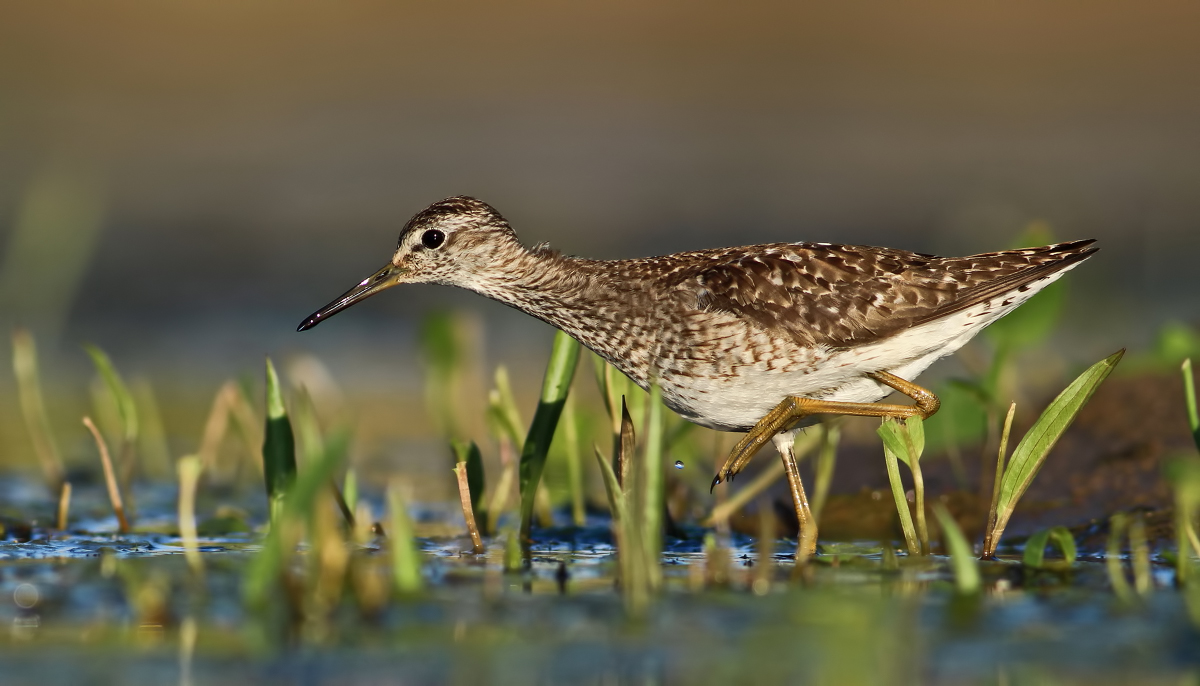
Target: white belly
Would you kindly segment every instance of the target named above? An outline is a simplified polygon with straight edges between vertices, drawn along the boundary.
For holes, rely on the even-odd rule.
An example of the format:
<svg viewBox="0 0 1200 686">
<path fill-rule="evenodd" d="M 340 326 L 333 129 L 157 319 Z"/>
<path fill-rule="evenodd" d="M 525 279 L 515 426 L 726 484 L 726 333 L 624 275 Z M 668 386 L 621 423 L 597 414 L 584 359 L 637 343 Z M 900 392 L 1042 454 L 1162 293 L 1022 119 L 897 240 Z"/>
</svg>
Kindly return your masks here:
<svg viewBox="0 0 1200 686">
<path fill-rule="evenodd" d="M 902 331 L 876 343 L 838 350 L 820 349 L 798 353 L 806 359 L 792 361 L 800 364 L 782 365 L 763 361 L 732 366 L 730 375 L 720 378 L 700 376 L 676 380 L 664 374 L 662 386 L 664 402 L 683 417 L 708 428 L 725 431 L 747 431 L 788 395 L 843 402 L 876 402 L 892 393 L 892 389 L 867 377 L 871 372 L 886 371 L 905 380 L 914 380 L 935 361 L 958 350 L 987 325 L 1016 308 L 1039 290 L 1062 276 L 1066 269 L 1033 284 L 1024 292 L 1012 292 L 941 319 Z"/>
</svg>

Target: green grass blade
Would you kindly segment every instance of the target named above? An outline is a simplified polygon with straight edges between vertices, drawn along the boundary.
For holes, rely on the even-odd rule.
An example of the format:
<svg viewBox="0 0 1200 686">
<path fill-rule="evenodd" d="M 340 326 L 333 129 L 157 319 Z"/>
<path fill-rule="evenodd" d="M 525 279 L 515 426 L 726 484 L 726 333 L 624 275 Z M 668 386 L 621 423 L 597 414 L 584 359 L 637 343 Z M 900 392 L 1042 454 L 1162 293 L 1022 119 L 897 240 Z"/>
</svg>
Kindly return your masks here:
<svg viewBox="0 0 1200 686">
<path fill-rule="evenodd" d="M 1074 539 L 1069 530 L 1061 526 L 1056 526 L 1049 529 L 1039 530 L 1028 539 L 1023 554 L 1023 565 L 1034 568 L 1041 568 L 1044 563 L 1045 546 L 1049 543 L 1055 544 L 1061 552 L 1066 564 L 1073 565 L 1077 558 L 1077 549 Z"/>
<path fill-rule="evenodd" d="M 94 345 L 86 344 L 83 347 L 92 359 L 116 405 L 122 426 L 123 439 L 127 445 L 136 442 L 138 435 L 138 416 L 136 403 L 133 396 L 128 387 L 115 368 L 107 354 Z"/>
<path fill-rule="evenodd" d="M 954 574 L 956 587 L 959 593 L 966 595 L 978 593 L 981 589 L 982 583 L 977 561 L 970 545 L 951 514 L 942 504 L 938 503 L 933 506 L 934 513 L 941 527 L 946 548 L 951 558 L 951 564 Z"/>
<path fill-rule="evenodd" d="M 193 572 L 199 576 L 203 575 L 203 563 L 198 546 L 195 507 L 197 488 L 202 469 L 201 461 L 197 456 L 189 455 L 178 460 L 177 467 L 179 482 L 178 513 L 178 525 L 186 559 Z"/>
<path fill-rule="evenodd" d="M 888 419 L 881 423 L 877 431 L 884 443 L 885 458 L 889 453 L 909 466 L 913 479 L 915 499 L 916 525 L 915 529 L 920 553 L 927 554 L 929 550 L 928 533 L 925 515 L 924 484 L 920 463 L 921 452 L 924 447 L 924 437 L 923 422 L 917 417 L 911 417 L 904 422 Z M 905 519 L 910 516 L 898 472 L 892 485 L 903 528 Z M 906 541 L 909 534 L 906 528 Z"/>
<path fill-rule="evenodd" d="M 924 447 L 924 437 L 923 420 L 919 417 L 911 417 L 903 422 L 901 433 L 910 457 L 910 466 L 914 486 L 916 527 L 922 554 L 929 554 L 930 550 L 928 530 L 926 519 L 924 486 L 923 473 L 921 467 L 921 458 Z"/>
<path fill-rule="evenodd" d="M 410 595 L 420 592 L 423 587 L 423 579 L 421 575 L 421 561 L 412 521 L 408 514 L 405 501 L 397 484 L 392 484 L 387 490 L 387 499 L 389 508 L 391 529 L 389 541 L 392 556 L 393 578 L 396 590 L 401 594 Z"/>
<path fill-rule="evenodd" d="M 353 467 L 349 467 L 346 471 L 343 481 L 342 491 L 345 502 L 351 512 L 357 512 L 359 500 L 359 489 L 357 473 Z"/>
<path fill-rule="evenodd" d="M 997 516 L 997 508 L 1006 465 L 1007 449 L 1016 408 L 1016 402 L 1010 404 L 1002 429 L 995 472 L 983 547 L 981 555 L 982 559 L 990 559 L 994 557 L 997 532 L 995 528 Z"/>
<path fill-rule="evenodd" d="M 318 495 L 335 475 L 348 451 L 350 433 L 345 430 L 332 433 L 319 458 L 306 465 L 304 470 L 290 482 L 288 490 L 273 502 L 273 519 L 271 529 L 263 544 L 263 548 L 250 562 L 243 591 L 244 597 L 252 607 L 263 607 L 279 588 L 279 578 L 289 551 L 285 550 L 285 540 L 295 540 L 285 534 L 286 529 L 296 530 L 314 511 Z"/>
<path fill-rule="evenodd" d="M 493 434 L 498 438 L 507 437 L 518 451 L 522 449 L 524 440 L 523 429 L 524 424 L 522 420 L 512 392 L 507 369 L 504 365 L 499 365 L 495 373 L 495 388 L 489 392 L 488 407 L 488 416 L 489 424 Z"/>
<path fill-rule="evenodd" d="M 1063 556 L 1065 563 L 1073 565 L 1078 557 L 1078 550 L 1073 536 L 1068 528 L 1061 526 L 1055 526 L 1050 529 L 1050 535 L 1051 541 L 1056 542 Z"/>
<path fill-rule="evenodd" d="M 920 555 L 920 548 L 899 471 L 897 453 L 888 447 L 886 440 L 884 444 L 885 462 L 890 484 L 909 555 Z"/>
<path fill-rule="evenodd" d="M 925 448 L 925 438 L 924 421 L 919 417 L 913 417 L 909 418 L 902 423 L 908 434 L 908 438 L 911 442 L 910 451 L 918 460 L 923 453 Z"/>
<path fill-rule="evenodd" d="M 347 429 L 340 429 L 331 433 L 317 459 L 310 464 L 306 464 L 304 470 L 293 477 L 291 486 L 285 499 L 284 516 L 293 519 L 304 519 L 312 512 L 316 504 L 319 493 L 326 489 L 337 473 L 348 452 L 351 432 Z"/>
<path fill-rule="evenodd" d="M 1184 360 L 1181 368 L 1185 389 L 1185 403 L 1191 431 L 1198 450 L 1200 450 L 1200 414 L 1197 407 L 1197 401 L 1191 358 Z"/>
<path fill-rule="evenodd" d="M 1052 448 L 1100 384 L 1113 370 L 1125 352 L 1121 350 L 1087 369 L 1056 397 L 1018 444 L 1009 460 L 1002 480 L 997 509 L 994 539 L 997 543 L 1014 508 L 1031 483 Z"/>
<path fill-rule="evenodd" d="M 22 328 L 13 332 L 13 366 L 17 384 L 20 406 L 26 426 L 43 471 L 44 478 L 52 494 L 61 493 L 64 477 L 64 469 L 60 452 L 50 427 L 43 397 L 35 342 L 31 334 Z"/>
<path fill-rule="evenodd" d="M 1144 519 L 1140 514 L 1132 518 L 1129 527 L 1129 538 L 1131 557 L 1131 563 L 1134 579 L 1134 587 L 1138 595 L 1145 597 L 1153 590 L 1153 585 L 1149 546 Z"/>
<path fill-rule="evenodd" d="M 645 547 L 640 539 L 638 523 L 634 519 L 635 504 L 629 502 L 631 499 L 620 483 L 611 463 L 596 446 L 594 452 L 602 477 L 610 507 L 613 533 L 617 546 L 620 585 L 627 609 L 634 614 L 640 614 L 646 607 L 650 590 L 651 571 L 645 554 Z"/>
<path fill-rule="evenodd" d="M 510 527 L 506 527 L 504 534 L 505 543 L 503 568 L 505 572 L 520 572 L 524 566 L 524 556 L 518 532 L 514 529 Z"/>
<path fill-rule="evenodd" d="M 543 471 L 547 454 L 580 356 L 581 345 L 564 333 L 557 332 L 544 379 L 541 396 L 521 453 L 520 468 L 521 520 L 520 534 L 523 541 L 529 541 L 536 493 Z"/>
<path fill-rule="evenodd" d="M 1049 529 L 1043 529 L 1037 531 L 1029 537 L 1026 543 L 1023 554 L 1023 565 L 1034 568 L 1040 568 L 1043 564 L 1045 548 L 1049 537 Z"/>
<path fill-rule="evenodd" d="M 586 525 L 586 512 L 583 459 L 581 454 L 579 430 L 579 413 L 573 396 L 569 395 L 566 402 L 562 419 L 565 454 L 567 461 L 567 472 L 573 524 L 580 527 Z"/>
<path fill-rule="evenodd" d="M 628 518 L 625 495 L 610 462 L 603 455 L 598 447 L 595 447 L 595 456 L 599 464 L 601 474 L 608 500 L 611 516 L 616 522 Z"/>
<path fill-rule="evenodd" d="M 266 362 L 267 378 L 267 416 L 265 424 L 264 442 L 262 450 L 266 490 L 274 514 L 275 502 L 288 491 L 296 476 L 295 441 L 291 424 L 284 403 L 277 373 L 269 357 Z"/>
<path fill-rule="evenodd" d="M 840 425 L 835 421 L 826 420 L 822 424 L 820 449 L 815 460 L 815 468 L 816 476 L 811 510 L 819 524 L 832 481 L 836 463 L 837 451 L 840 441 Z M 795 450 L 799 460 L 799 449 Z"/>
<path fill-rule="evenodd" d="M 142 457 L 143 472 L 148 476 L 163 478 L 169 476 L 172 468 L 172 459 L 158 400 L 151 384 L 144 379 L 136 379 L 133 385 L 133 392 L 138 407 L 140 442 L 139 453 Z"/>
<path fill-rule="evenodd" d="M 658 588 L 661 583 L 661 566 L 656 562 L 661 559 L 665 502 L 664 482 L 665 420 L 661 391 L 656 383 L 651 389 L 646 428 L 646 440 L 640 484 L 642 492 L 642 527 L 641 536 L 651 589 Z"/>
<path fill-rule="evenodd" d="M 318 458 L 324 444 L 323 432 L 317 419 L 315 406 L 307 389 L 301 385 L 292 396 L 292 410 L 289 419 L 292 423 L 295 436 L 298 440 L 304 461 L 310 461 Z"/>
<path fill-rule="evenodd" d="M 1200 552 L 1200 545 L 1197 545 L 1197 533 L 1195 524 L 1197 512 L 1200 508 L 1200 461 L 1192 457 L 1174 459 L 1167 463 L 1166 470 L 1167 481 L 1172 485 L 1174 498 L 1175 526 L 1177 542 L 1176 555 L 1176 576 L 1178 583 L 1187 585 L 1193 570 L 1193 556 Z"/>
<path fill-rule="evenodd" d="M 1112 589 L 1120 601 L 1127 604 L 1132 603 L 1135 597 L 1131 586 L 1124 573 L 1121 557 L 1121 544 L 1128 526 L 1128 519 L 1125 513 L 1118 512 L 1110 518 L 1110 530 L 1107 542 L 1105 560 L 1106 568 Z"/>
<path fill-rule="evenodd" d="M 453 312 L 439 311 L 428 314 L 421 322 L 418 339 L 427 374 L 425 386 L 426 403 L 432 418 L 443 436 L 456 435 L 456 409 L 458 401 L 462 362 L 465 348 L 458 318 Z"/>
</svg>

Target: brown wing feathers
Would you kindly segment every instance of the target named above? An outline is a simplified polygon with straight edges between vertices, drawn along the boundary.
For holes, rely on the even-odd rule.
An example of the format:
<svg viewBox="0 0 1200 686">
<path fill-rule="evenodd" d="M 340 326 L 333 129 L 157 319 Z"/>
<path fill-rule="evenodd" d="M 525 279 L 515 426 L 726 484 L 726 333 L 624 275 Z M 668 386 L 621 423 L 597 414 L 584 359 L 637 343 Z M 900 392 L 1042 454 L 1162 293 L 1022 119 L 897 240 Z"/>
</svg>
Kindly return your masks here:
<svg viewBox="0 0 1200 686">
<path fill-rule="evenodd" d="M 1092 255 L 1091 239 L 1037 248 L 990 253 L 958 258 L 943 258 L 897 250 L 820 244 L 781 244 L 758 247 L 757 251 L 712 251 L 691 270 L 676 272 L 691 288 L 701 309 L 730 312 L 768 330 L 783 330 L 802 344 L 842 347 L 866 343 L 901 329 L 942 317 L 1022 288 Z"/>
</svg>

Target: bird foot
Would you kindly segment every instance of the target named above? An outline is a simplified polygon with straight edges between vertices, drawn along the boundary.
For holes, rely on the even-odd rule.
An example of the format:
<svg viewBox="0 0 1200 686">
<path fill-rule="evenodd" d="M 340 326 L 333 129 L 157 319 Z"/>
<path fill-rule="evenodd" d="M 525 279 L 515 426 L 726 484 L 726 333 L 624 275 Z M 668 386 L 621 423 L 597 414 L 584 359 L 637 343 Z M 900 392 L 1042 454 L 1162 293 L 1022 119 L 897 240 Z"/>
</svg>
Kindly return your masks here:
<svg viewBox="0 0 1200 686">
<path fill-rule="evenodd" d="M 730 481 L 745 467 L 756 452 L 776 435 L 792 428 L 803 418 L 816 414 L 826 414 L 879 417 L 903 419 L 914 416 L 927 418 L 937 412 L 941 402 L 934 393 L 913 383 L 886 372 L 881 371 L 870 374 L 872 378 L 913 399 L 914 405 L 901 405 L 882 403 L 854 403 L 820 400 L 789 395 L 753 426 L 747 434 L 733 448 L 723 467 L 719 470 L 710 487 L 710 492 L 720 483 Z"/>
</svg>

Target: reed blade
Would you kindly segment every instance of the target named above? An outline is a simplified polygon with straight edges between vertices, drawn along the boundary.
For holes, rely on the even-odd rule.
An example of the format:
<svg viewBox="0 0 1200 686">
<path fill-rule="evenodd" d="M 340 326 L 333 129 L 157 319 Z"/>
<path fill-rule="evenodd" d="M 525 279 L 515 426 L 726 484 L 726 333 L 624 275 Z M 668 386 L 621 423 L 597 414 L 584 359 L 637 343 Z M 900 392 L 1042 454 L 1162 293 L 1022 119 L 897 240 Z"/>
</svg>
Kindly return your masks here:
<svg viewBox="0 0 1200 686">
<path fill-rule="evenodd" d="M 272 505 L 272 517 L 274 518 L 277 501 L 282 498 L 296 479 L 295 440 L 291 424 L 283 400 L 278 377 L 274 366 L 269 357 L 266 362 L 267 378 L 267 411 L 262 452 L 265 484 L 269 501 Z"/>
<path fill-rule="evenodd" d="M 540 482 L 546 459 L 580 356 L 580 344 L 562 332 L 557 332 L 543 383 L 541 395 L 534 417 L 522 448 L 519 471 L 520 479 L 521 507 L 520 535 L 523 542 L 529 541 L 538 486 Z"/>
<path fill-rule="evenodd" d="M 989 533 L 993 546 L 997 545 L 1001 535 L 1016 505 L 1027 489 L 1056 443 L 1098 387 L 1115 368 L 1126 351 L 1122 350 L 1089 367 L 1055 398 L 1017 445 L 1005 469 L 996 506 L 995 524 Z"/>
</svg>

